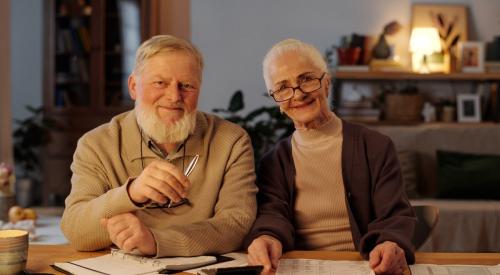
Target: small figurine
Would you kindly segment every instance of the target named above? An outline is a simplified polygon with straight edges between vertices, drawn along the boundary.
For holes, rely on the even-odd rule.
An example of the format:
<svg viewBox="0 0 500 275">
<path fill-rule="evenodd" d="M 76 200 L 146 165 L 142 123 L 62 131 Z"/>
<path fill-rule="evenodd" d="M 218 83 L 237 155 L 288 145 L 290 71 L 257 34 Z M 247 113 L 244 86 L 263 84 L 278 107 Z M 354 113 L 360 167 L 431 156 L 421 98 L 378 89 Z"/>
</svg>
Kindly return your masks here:
<svg viewBox="0 0 500 275">
<path fill-rule="evenodd" d="M 425 102 L 422 112 L 423 117 L 425 122 L 432 122 L 436 121 L 436 109 L 431 103 L 427 102 Z"/>
</svg>

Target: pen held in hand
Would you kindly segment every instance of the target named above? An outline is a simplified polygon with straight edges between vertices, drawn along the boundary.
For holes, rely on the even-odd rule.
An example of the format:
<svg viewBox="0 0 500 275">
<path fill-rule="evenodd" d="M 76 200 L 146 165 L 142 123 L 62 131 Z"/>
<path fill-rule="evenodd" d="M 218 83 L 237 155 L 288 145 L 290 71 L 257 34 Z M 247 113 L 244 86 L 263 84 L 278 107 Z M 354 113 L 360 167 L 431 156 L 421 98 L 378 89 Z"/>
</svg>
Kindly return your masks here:
<svg viewBox="0 0 500 275">
<path fill-rule="evenodd" d="M 193 170 L 196 165 L 199 158 L 199 155 L 195 155 L 191 161 L 188 165 L 184 172 L 184 174 L 187 178 Z"/>
<path fill-rule="evenodd" d="M 151 203 L 150 203 L 145 207 L 149 209 L 164 208 L 172 208 L 186 204 L 190 204 L 190 200 L 186 198 L 182 198 L 179 202 L 175 202 L 169 199 L 167 201 L 165 204 Z M 198 154 L 193 157 L 193 158 L 188 165 L 184 172 L 185 177 L 189 176 L 194 169 L 196 165 L 199 158 Z"/>
</svg>

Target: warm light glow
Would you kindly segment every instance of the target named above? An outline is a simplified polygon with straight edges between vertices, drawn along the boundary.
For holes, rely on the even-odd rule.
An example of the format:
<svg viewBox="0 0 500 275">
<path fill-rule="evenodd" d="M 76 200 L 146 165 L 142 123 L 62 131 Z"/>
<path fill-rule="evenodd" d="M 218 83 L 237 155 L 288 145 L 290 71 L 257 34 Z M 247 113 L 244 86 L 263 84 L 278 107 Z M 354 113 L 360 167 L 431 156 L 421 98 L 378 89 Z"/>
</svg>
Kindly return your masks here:
<svg viewBox="0 0 500 275">
<path fill-rule="evenodd" d="M 412 60 L 413 66 L 413 70 L 422 73 L 429 73 L 429 70 L 426 56 L 441 51 L 441 44 L 438 31 L 436 28 L 413 28 L 410 39 L 410 46 L 409 50 L 413 53 Z"/>
<path fill-rule="evenodd" d="M 436 28 L 414 28 L 412 31 L 410 41 L 410 52 L 418 53 L 422 54 L 429 55 L 435 52 L 441 52 L 441 44 L 438 32 Z"/>
</svg>

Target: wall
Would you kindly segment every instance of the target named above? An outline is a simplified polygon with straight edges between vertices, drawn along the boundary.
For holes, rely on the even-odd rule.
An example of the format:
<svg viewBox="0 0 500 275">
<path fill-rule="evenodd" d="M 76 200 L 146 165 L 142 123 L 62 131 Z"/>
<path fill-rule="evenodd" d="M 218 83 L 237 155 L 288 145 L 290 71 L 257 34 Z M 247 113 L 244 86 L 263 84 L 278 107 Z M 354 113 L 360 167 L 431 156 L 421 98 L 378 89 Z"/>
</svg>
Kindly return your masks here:
<svg viewBox="0 0 500 275">
<path fill-rule="evenodd" d="M 32 0 L 11 0 L 11 7 L 10 11 L 11 19 L 11 78 L 12 88 L 11 92 L 12 110 L 12 115 L 13 119 L 22 119 L 29 115 L 29 112 L 25 110 L 25 105 L 31 105 L 39 108 L 42 104 L 43 82 L 43 67 L 42 63 L 43 43 L 43 6 L 44 1 Z"/>
<path fill-rule="evenodd" d="M 313 0 L 309 1 L 297 0 L 254 0 L 250 1 L 240 0 L 191 0 L 191 28 L 192 40 L 205 55 L 206 65 L 202 94 L 200 98 L 200 110 L 210 111 L 215 107 L 226 107 L 230 97 L 234 91 L 240 89 L 244 92 L 247 111 L 260 106 L 273 104 L 271 99 L 262 96 L 266 91 L 261 72 L 261 61 L 266 52 L 274 43 L 285 38 L 294 37 L 313 44 L 323 52 L 330 45 L 338 43 L 341 36 L 354 32 L 365 34 L 378 35 L 385 24 L 392 20 L 397 20 L 405 27 L 397 40 L 401 50 L 407 48 L 412 3 L 422 2 L 467 4 L 470 8 L 470 39 L 491 40 L 494 35 L 500 35 L 500 0 L 445 0 L 421 1 L 399 0 Z"/>
<path fill-rule="evenodd" d="M 203 90 L 200 100 L 200 109 L 209 111 L 217 107 L 226 107 L 230 97 L 235 90 L 240 89 L 245 93 L 247 110 L 263 105 L 273 104 L 271 100 L 263 96 L 265 89 L 261 74 L 261 60 L 271 45 L 280 40 L 289 37 L 295 37 L 311 43 L 323 51 L 332 44 L 338 43 L 340 36 L 354 32 L 377 35 L 385 24 L 392 20 L 397 20 L 408 27 L 410 20 L 411 3 L 420 1 L 400 0 L 305 0 L 251 0 L 191 0 L 191 38 L 203 52 L 206 59 L 206 69 L 204 77 Z M 11 0 L 11 30 L 12 112 L 14 118 L 23 118 L 28 114 L 23 107 L 28 104 L 38 106 L 42 104 L 43 83 L 42 78 L 43 22 L 42 9 L 43 1 L 33 0 Z M 500 35 L 500 0 L 432 0 L 436 3 L 460 3 L 468 5 L 473 23 L 471 25 L 471 39 L 491 40 L 494 35 Z M 401 44 L 407 43 L 403 36 Z M 401 34 L 408 35 L 408 29 Z"/>
</svg>

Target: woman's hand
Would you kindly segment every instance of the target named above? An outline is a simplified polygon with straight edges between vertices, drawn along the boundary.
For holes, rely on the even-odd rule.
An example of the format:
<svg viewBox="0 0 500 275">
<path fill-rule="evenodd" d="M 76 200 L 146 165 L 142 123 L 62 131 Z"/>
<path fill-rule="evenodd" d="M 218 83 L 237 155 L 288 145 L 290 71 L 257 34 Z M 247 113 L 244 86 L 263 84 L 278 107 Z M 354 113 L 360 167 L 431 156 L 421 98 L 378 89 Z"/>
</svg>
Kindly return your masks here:
<svg viewBox="0 0 500 275">
<path fill-rule="evenodd" d="M 379 244 L 370 252 L 369 257 L 369 264 L 371 269 L 377 274 L 395 274 L 402 275 L 407 266 L 404 250 L 399 247 L 396 243 L 390 241 L 386 241 Z"/>
<path fill-rule="evenodd" d="M 279 260 L 282 255 L 282 246 L 281 242 L 277 239 L 271 236 L 267 235 L 262 235 L 253 240 L 253 241 L 248 248 L 248 263 L 251 265 L 263 265 L 264 268 L 261 274 L 274 274 L 278 266 Z"/>
</svg>

